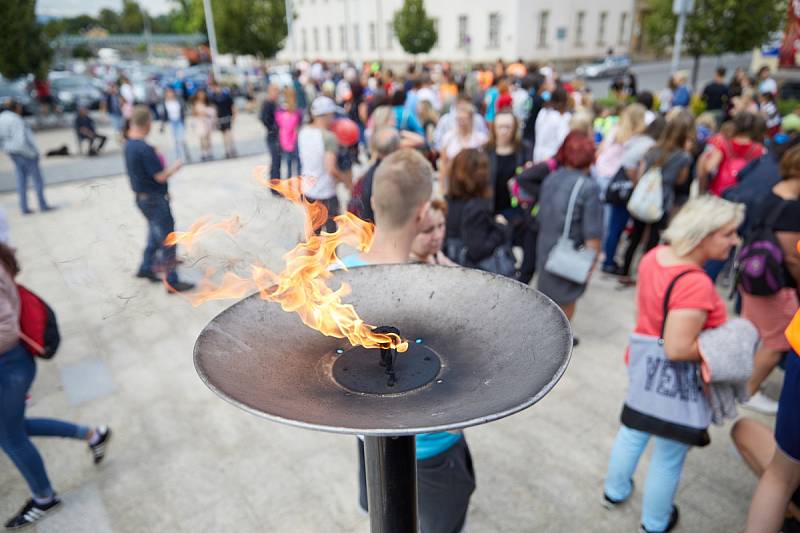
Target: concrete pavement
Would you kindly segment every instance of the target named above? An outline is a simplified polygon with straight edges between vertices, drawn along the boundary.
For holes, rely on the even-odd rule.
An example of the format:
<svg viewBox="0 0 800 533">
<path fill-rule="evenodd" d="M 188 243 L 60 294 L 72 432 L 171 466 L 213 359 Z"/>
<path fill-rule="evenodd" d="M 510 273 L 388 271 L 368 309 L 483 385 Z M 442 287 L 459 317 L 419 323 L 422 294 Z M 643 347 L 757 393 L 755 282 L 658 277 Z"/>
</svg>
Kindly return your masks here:
<svg viewBox="0 0 800 533">
<path fill-rule="evenodd" d="M 36 141 L 41 154 L 40 165 L 46 183 L 58 183 L 117 175 L 125 172 L 121 146 L 116 137 L 113 127 L 104 114 L 94 113 L 94 118 L 98 132 L 108 137 L 106 145 L 97 157 L 89 157 L 78 153 L 77 139 L 73 130 L 65 127 L 36 131 Z M 240 112 L 234 124 L 233 130 L 239 156 L 251 156 L 266 153 L 264 128 L 254 113 Z M 173 138 L 169 125 L 161 132 L 160 123 L 155 122 L 150 137 L 151 142 L 157 146 L 170 162 L 175 159 Z M 0 192 L 4 192 L 16 190 L 16 176 L 13 164 L 10 158 L 4 154 L 0 159 Z M 200 145 L 194 118 L 187 116 L 186 125 L 187 143 L 191 161 L 200 162 Z M 221 134 L 216 131 L 212 137 L 212 148 L 215 159 L 224 159 L 224 151 Z M 46 152 L 67 145 L 70 156 L 45 157 Z"/>
<path fill-rule="evenodd" d="M 105 463 L 96 468 L 82 442 L 37 438 L 53 484 L 66 501 L 62 511 L 38 525 L 36 531 L 73 533 L 120 532 L 368 532 L 368 520 L 357 511 L 355 438 L 307 431 L 264 421 L 224 403 L 201 383 L 192 365 L 192 345 L 203 326 L 230 302 L 215 302 L 194 308 L 180 297 L 167 295 L 162 287 L 133 277 L 145 239 L 145 222 L 135 208 L 125 175 L 50 186 L 49 197 L 61 210 L 24 217 L 17 214 L 15 194 L 0 195 L 0 204 L 9 212 L 13 244 L 20 250 L 21 282 L 43 295 L 58 313 L 64 343 L 54 360 L 40 362 L 28 416 L 57 417 L 91 424 L 108 422 L 116 432 Z M 579 304 L 574 330 L 582 340 L 563 379 L 543 401 L 521 414 L 465 432 L 474 456 L 478 485 L 469 513 L 469 532 L 539 532 L 588 531 L 613 532 L 637 531 L 648 456 L 636 474 L 636 489 L 630 502 L 612 513 L 600 507 L 603 477 L 626 387 L 622 352 L 634 318 L 633 291 L 617 291 L 612 281 L 598 275 Z M 241 265 L 257 258 L 277 269 L 282 253 L 295 244 L 303 227 L 299 213 L 285 201 L 276 199 L 252 180 L 250 171 L 265 158 L 257 156 L 190 166 L 175 176 L 171 189 L 178 228 L 183 230 L 200 215 L 240 213 L 247 226 L 234 240 L 220 235 L 179 252 L 185 258 L 184 277 L 197 279 L 207 266 Z M 712 444 L 689 453 L 677 501 L 681 509 L 680 532 L 728 532 L 741 530 L 756 481 L 731 446 L 728 426 L 711 428 Z M 9 517 L 28 497 L 26 485 L 6 457 L 0 453 L 0 518 Z M 783 375 L 777 372 L 770 382 L 774 388 Z"/>
</svg>

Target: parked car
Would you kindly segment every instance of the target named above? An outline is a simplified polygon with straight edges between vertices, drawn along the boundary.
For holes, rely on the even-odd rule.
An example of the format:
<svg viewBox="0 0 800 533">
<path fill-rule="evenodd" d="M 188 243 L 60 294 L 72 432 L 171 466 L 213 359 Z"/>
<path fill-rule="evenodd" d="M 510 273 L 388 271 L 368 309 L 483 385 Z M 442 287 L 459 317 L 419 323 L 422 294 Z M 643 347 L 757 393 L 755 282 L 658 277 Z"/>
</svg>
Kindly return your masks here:
<svg viewBox="0 0 800 533">
<path fill-rule="evenodd" d="M 90 77 L 78 75 L 73 75 L 69 76 L 59 76 L 51 79 L 51 90 L 54 97 L 64 111 L 75 111 L 79 105 L 85 105 L 93 110 L 99 109 L 101 100 L 103 99 L 103 93 L 96 85 Z"/>
<path fill-rule="evenodd" d="M 800 100 L 800 80 L 787 79 L 780 84 L 779 94 L 781 99 L 787 100 L 792 99 Z"/>
<path fill-rule="evenodd" d="M 25 80 L 14 81 L 4 79 L 0 81 L 0 107 L 3 107 L 9 100 L 13 100 L 22 105 L 24 116 L 34 115 L 35 109 L 35 102 L 25 89 Z"/>
<path fill-rule="evenodd" d="M 627 56 L 608 56 L 589 63 L 578 66 L 575 72 L 576 76 L 586 78 L 600 78 L 617 76 L 625 74 L 629 71 L 631 65 L 630 60 Z"/>
</svg>

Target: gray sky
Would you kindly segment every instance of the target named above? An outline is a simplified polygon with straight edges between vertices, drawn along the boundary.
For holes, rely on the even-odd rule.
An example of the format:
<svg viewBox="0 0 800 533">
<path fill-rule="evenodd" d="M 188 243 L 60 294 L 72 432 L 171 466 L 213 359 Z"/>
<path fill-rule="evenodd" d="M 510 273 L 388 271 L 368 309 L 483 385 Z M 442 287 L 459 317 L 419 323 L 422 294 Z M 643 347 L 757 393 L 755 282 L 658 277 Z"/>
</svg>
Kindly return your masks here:
<svg viewBox="0 0 800 533">
<path fill-rule="evenodd" d="M 84 14 L 96 15 L 103 8 L 109 8 L 117 10 L 121 10 L 122 0 L 38 0 L 36 6 L 37 15 L 63 16 L 62 17 L 74 16 Z M 139 4 L 151 15 L 159 15 L 169 11 L 173 4 L 168 0 L 139 0 Z"/>
</svg>

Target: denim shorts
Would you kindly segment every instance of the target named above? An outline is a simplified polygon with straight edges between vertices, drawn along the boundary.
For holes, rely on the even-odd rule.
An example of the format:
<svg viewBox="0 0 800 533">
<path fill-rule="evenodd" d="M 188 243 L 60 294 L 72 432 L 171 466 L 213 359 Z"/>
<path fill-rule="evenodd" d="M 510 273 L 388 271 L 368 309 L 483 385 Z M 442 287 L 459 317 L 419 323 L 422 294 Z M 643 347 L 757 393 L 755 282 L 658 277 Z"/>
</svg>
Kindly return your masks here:
<svg viewBox="0 0 800 533">
<path fill-rule="evenodd" d="M 800 462 L 800 358 L 796 352 L 790 352 L 786 359 L 784 381 L 779 403 L 779 407 L 776 420 L 775 435 L 777 445 L 782 451 L 795 461 Z"/>
</svg>

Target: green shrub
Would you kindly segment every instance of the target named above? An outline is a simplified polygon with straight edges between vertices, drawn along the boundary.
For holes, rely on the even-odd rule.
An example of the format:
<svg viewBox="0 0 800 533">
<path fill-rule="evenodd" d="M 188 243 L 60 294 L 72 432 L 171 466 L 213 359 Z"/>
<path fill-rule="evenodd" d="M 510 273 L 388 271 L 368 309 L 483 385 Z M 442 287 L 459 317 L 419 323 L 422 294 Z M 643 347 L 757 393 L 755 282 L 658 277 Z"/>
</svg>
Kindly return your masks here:
<svg viewBox="0 0 800 533">
<path fill-rule="evenodd" d="M 800 108 L 800 100 L 796 99 L 784 99 L 786 100 L 779 99 L 776 103 L 779 111 L 782 116 L 785 116 L 791 113 Z"/>
</svg>

